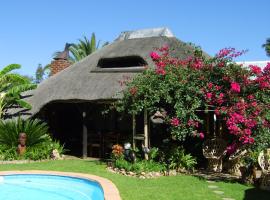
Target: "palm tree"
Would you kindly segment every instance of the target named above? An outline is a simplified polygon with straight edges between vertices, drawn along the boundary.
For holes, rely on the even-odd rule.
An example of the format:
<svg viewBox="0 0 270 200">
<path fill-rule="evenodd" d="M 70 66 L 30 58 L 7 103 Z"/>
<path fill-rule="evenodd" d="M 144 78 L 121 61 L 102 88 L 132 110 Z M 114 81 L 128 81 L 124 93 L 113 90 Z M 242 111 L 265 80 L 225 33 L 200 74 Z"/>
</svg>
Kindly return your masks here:
<svg viewBox="0 0 270 200">
<path fill-rule="evenodd" d="M 98 50 L 100 45 L 100 41 L 96 42 L 96 40 L 95 33 L 92 33 L 90 40 L 85 36 L 84 35 L 83 39 L 79 39 L 79 43 L 77 44 L 72 44 L 69 48 L 70 53 L 71 51 L 71 55 L 69 56 L 69 60 L 74 63 L 93 53 L 94 51 Z M 62 52 L 57 52 L 53 55 L 54 57 L 58 55 Z M 102 47 L 109 44 L 110 43 L 106 42 L 102 45 Z"/>
<path fill-rule="evenodd" d="M 268 56 L 270 57 L 270 38 L 267 38 L 266 43 L 262 45 L 263 49 L 264 47 L 267 55 Z"/>
<path fill-rule="evenodd" d="M 1 70 L 0 71 L 0 119 L 2 118 L 4 114 L 6 109 L 14 105 L 29 109 L 31 108 L 31 105 L 21 99 L 21 94 L 22 92 L 36 88 L 36 85 L 31 83 L 29 79 L 21 75 L 14 73 L 10 73 L 14 70 L 19 69 L 22 67 L 20 65 L 16 64 L 12 64 L 5 67 Z"/>
<path fill-rule="evenodd" d="M 35 78 L 34 82 L 38 84 L 40 83 L 50 75 L 50 64 L 48 64 L 43 67 L 42 67 L 41 63 L 40 65 L 39 63 L 35 73 Z"/>
</svg>

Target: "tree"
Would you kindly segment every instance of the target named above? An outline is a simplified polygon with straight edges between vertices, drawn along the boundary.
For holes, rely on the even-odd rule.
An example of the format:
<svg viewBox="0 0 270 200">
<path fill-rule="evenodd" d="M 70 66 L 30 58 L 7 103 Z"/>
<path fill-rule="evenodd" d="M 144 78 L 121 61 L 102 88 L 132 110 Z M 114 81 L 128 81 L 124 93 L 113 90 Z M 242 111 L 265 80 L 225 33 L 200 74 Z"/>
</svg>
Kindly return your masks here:
<svg viewBox="0 0 270 200">
<path fill-rule="evenodd" d="M 100 43 L 100 41 L 96 42 L 96 40 L 95 33 L 92 33 L 90 40 L 85 36 L 84 35 L 83 39 L 79 39 L 79 43 L 75 44 L 72 44 L 69 48 L 69 50 L 71 54 L 69 58 L 70 61 L 74 63 L 75 62 L 77 62 L 82 59 L 91 54 L 95 51 L 99 49 Z M 54 57 L 58 55 L 58 54 L 62 52 L 57 51 L 59 52 L 54 53 Z M 106 42 L 102 45 L 102 47 L 107 45 L 110 43 Z"/>
<path fill-rule="evenodd" d="M 151 115 L 162 109 L 166 111 L 165 122 L 170 132 L 169 136 L 184 141 L 188 136 L 193 137 L 197 136 L 203 139 L 205 129 L 210 124 L 204 124 L 206 116 L 210 112 L 214 112 L 217 120 L 222 121 L 227 131 L 224 132 L 228 138 L 228 148 L 242 146 L 246 146 L 255 144 L 265 136 L 269 137 L 268 132 L 261 132 L 262 129 L 269 130 L 270 126 L 270 113 L 269 109 L 270 101 L 270 63 L 262 70 L 257 66 L 252 66 L 245 68 L 233 61 L 234 58 L 244 53 L 244 51 L 238 52 L 233 48 L 227 48 L 220 50 L 216 56 L 209 58 L 202 55 L 201 49 L 195 49 L 193 56 L 183 59 L 172 58 L 169 54 L 168 47 L 163 47 L 157 52 L 151 52 L 151 57 L 156 66 L 156 69 L 148 68 L 127 83 L 127 87 L 123 92 L 123 98 L 118 101 L 117 106 L 118 111 L 126 111 L 132 114 L 140 114 L 145 108 Z M 203 118 L 197 113 L 202 111 Z M 270 138 L 266 144 L 270 147 Z"/>
<path fill-rule="evenodd" d="M 270 57 L 270 38 L 267 38 L 266 43 L 262 45 L 263 49 L 264 47 L 267 55 L 268 56 Z"/>
<path fill-rule="evenodd" d="M 39 63 L 35 73 L 35 78 L 34 82 L 38 84 L 40 83 L 50 75 L 50 64 L 45 65 L 47 66 L 42 67 L 41 63 L 40 65 Z"/>
<path fill-rule="evenodd" d="M 36 85 L 31 83 L 29 79 L 21 75 L 14 73 L 10 73 L 14 70 L 19 69 L 22 67 L 20 65 L 16 64 L 10 64 L 2 69 L 0 72 L 0 119 L 4 116 L 6 109 L 12 106 L 20 106 L 24 108 L 30 109 L 31 105 L 21 99 L 21 94 L 22 92 L 36 88 Z"/>
</svg>

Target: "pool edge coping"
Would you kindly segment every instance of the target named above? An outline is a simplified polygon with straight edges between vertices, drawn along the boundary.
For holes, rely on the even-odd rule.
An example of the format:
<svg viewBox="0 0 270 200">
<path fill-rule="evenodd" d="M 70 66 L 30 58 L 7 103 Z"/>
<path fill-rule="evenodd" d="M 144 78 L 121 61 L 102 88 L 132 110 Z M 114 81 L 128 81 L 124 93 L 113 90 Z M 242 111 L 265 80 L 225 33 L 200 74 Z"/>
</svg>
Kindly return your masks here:
<svg viewBox="0 0 270 200">
<path fill-rule="evenodd" d="M 28 174 L 33 174 L 52 175 L 68 176 L 72 177 L 86 179 L 88 180 L 95 181 L 100 184 L 104 192 L 104 199 L 107 200 L 121 200 L 121 198 L 119 192 L 117 188 L 113 182 L 105 178 L 98 176 L 89 174 L 70 172 L 51 171 L 35 170 L 19 170 L 21 171 L 15 170 L 17 171 L 0 171 L 0 175 L 5 175 Z"/>
</svg>

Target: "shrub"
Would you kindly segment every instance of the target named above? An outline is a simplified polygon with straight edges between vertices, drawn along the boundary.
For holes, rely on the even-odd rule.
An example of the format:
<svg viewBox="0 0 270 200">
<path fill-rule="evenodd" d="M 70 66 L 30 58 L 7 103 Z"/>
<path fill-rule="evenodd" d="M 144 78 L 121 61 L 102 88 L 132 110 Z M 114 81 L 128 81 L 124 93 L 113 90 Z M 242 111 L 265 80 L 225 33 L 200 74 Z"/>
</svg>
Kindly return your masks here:
<svg viewBox="0 0 270 200">
<path fill-rule="evenodd" d="M 157 162 L 144 160 L 138 161 L 134 163 L 129 162 L 124 159 L 125 158 L 120 158 L 115 161 L 115 167 L 121 169 L 125 169 L 125 171 L 130 171 L 138 173 L 145 172 L 159 172 L 164 171 L 165 168 L 164 165 Z"/>
<path fill-rule="evenodd" d="M 183 147 L 180 146 L 170 145 L 170 147 L 164 150 L 161 154 L 161 160 L 166 164 L 168 169 L 176 169 L 178 172 L 180 169 L 193 170 L 197 162 L 195 158 L 189 154 L 186 154 L 183 148 Z"/>
<path fill-rule="evenodd" d="M 51 154 L 52 150 L 57 149 L 60 154 L 64 152 L 63 146 L 58 142 L 53 141 L 48 132 L 48 128 L 47 124 L 37 119 L 31 120 L 23 120 L 19 118 L 16 120 L 0 121 L 0 158 L 4 160 L 29 159 L 34 160 L 45 159 L 49 159 Z M 18 141 L 19 133 L 26 133 L 27 137 L 26 142 L 26 152 L 20 157 L 17 152 Z"/>
<path fill-rule="evenodd" d="M 257 66 L 249 66 L 249 68 L 245 68 L 233 61 L 235 57 L 242 55 L 244 51 L 239 52 L 232 48 L 227 48 L 220 50 L 216 56 L 212 57 L 205 56 L 201 50 L 196 48 L 191 52 L 191 56 L 184 59 L 175 58 L 171 56 L 168 47 L 162 47 L 156 52 L 152 52 L 150 55 L 155 64 L 155 68 L 148 67 L 144 71 L 133 78 L 127 78 L 121 82 L 127 86 L 123 91 L 123 96 L 116 105 L 119 112 L 126 111 L 131 114 L 139 114 L 145 109 L 151 114 L 162 109 L 166 110 L 165 122 L 172 137 L 180 141 L 184 141 L 189 136 L 204 139 L 203 126 L 203 121 L 197 113 L 198 110 L 214 110 L 218 120 L 223 120 L 226 127 L 226 134 L 230 134 L 231 141 L 227 145 L 237 144 L 237 146 L 252 146 L 256 140 L 256 136 L 261 133 L 257 131 L 264 127 L 269 129 L 270 125 L 270 114 L 269 110 L 270 98 L 270 63 L 262 70 Z"/>
</svg>

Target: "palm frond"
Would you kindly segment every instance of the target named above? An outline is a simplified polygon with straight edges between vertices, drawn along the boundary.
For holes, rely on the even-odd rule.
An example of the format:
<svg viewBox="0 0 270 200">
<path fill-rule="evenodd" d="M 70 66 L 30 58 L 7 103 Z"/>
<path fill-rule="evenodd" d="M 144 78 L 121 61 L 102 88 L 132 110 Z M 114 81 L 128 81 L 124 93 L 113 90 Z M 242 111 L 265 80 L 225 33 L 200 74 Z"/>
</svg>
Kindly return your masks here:
<svg viewBox="0 0 270 200">
<path fill-rule="evenodd" d="M 6 75 L 7 74 L 12 71 L 16 69 L 20 69 L 22 67 L 18 64 L 12 64 L 8 65 L 1 70 L 0 72 L 0 76 Z"/>
</svg>

